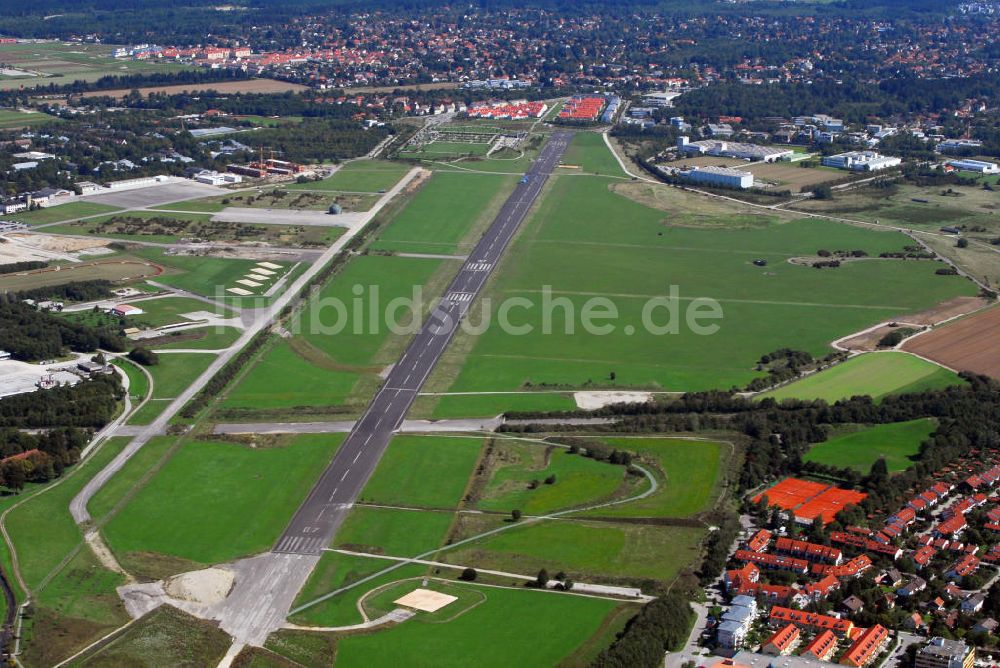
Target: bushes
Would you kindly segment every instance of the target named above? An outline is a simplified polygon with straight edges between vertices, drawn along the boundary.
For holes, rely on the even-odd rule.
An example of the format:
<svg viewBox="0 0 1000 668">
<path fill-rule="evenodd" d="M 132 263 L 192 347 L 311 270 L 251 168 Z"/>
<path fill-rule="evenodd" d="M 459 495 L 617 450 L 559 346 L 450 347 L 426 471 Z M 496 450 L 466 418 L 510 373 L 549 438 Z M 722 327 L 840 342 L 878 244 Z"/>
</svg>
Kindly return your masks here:
<svg viewBox="0 0 1000 668">
<path fill-rule="evenodd" d="M 0 274 L 4 274 L 41 269 L 48 267 L 50 263 L 43 261 L 23 261 L 0 265 Z"/>
<path fill-rule="evenodd" d="M 0 399 L 0 427 L 25 428 L 69 427 L 101 428 L 113 419 L 118 411 L 118 402 L 123 399 L 124 393 L 117 374 L 98 376 L 73 386 L 63 386 L 44 391 L 10 396 Z"/>
<path fill-rule="evenodd" d="M 144 366 L 153 366 L 159 364 L 159 357 L 154 351 L 141 347 L 137 347 L 128 353 L 128 358 Z"/>
</svg>

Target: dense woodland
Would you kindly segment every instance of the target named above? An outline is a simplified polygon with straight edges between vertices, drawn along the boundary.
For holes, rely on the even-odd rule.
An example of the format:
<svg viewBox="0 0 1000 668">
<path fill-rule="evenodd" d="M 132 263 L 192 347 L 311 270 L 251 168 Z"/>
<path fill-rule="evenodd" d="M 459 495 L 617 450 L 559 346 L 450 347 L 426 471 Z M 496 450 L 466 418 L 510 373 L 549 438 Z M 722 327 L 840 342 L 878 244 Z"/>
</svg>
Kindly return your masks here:
<svg viewBox="0 0 1000 668">
<path fill-rule="evenodd" d="M 120 410 L 119 402 L 124 399 L 124 391 L 116 373 L 97 376 L 72 386 L 63 386 L 43 391 L 9 396 L 0 399 L 0 427 L 24 429 L 62 427 L 72 427 L 100 429 L 113 419 Z"/>
<path fill-rule="evenodd" d="M 46 482 L 60 476 L 65 469 L 79 461 L 81 451 L 88 443 L 91 435 L 88 431 L 76 428 L 57 429 L 36 434 L 29 434 L 16 429 L 0 429 L 0 486 L 15 491 L 22 489 L 27 482 Z"/>
<path fill-rule="evenodd" d="M 34 362 L 62 357 L 69 351 L 80 352 L 92 352 L 99 348 L 116 352 L 124 351 L 126 342 L 116 331 L 89 327 L 43 312 L 7 297 L 0 295 L 0 349 L 10 352 L 13 358 L 21 361 Z"/>
</svg>

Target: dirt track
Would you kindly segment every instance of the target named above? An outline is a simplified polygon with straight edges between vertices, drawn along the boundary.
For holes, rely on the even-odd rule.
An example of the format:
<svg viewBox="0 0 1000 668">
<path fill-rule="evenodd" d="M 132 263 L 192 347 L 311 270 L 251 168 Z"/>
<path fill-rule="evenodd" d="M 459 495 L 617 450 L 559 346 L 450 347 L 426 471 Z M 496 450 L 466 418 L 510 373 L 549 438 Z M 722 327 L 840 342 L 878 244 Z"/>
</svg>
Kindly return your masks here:
<svg viewBox="0 0 1000 668">
<path fill-rule="evenodd" d="M 965 370 L 1000 378 L 1000 356 L 996 352 L 1000 343 L 1000 308 L 992 308 L 913 338 L 903 344 L 902 349 L 922 356 L 958 370 Z"/>
<path fill-rule="evenodd" d="M 929 309 L 896 317 L 895 321 L 906 326 L 931 326 L 949 319 L 974 311 L 987 305 L 987 301 L 979 297 L 959 297 L 945 301 Z M 867 351 L 875 350 L 879 341 L 894 328 L 887 325 L 851 338 L 840 341 L 840 345 L 850 350 Z"/>
</svg>

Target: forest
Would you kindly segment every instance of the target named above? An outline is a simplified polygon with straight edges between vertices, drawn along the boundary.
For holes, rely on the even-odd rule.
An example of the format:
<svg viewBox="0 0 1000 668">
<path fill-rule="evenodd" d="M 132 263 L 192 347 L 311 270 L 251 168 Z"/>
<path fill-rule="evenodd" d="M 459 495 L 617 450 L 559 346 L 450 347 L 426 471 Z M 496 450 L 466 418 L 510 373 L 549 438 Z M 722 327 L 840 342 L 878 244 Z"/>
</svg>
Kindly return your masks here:
<svg viewBox="0 0 1000 668">
<path fill-rule="evenodd" d="M 101 429 L 116 416 L 120 409 L 119 403 L 124 397 L 124 391 L 116 373 L 96 376 L 72 386 L 62 386 L 42 391 L 13 395 L 0 399 L 0 426 L 21 429 L 31 429 L 61 427 L 71 427 Z"/>
<path fill-rule="evenodd" d="M 107 329 L 98 329 L 75 323 L 44 312 L 14 300 L 12 296 L 0 296 L 0 349 L 8 351 L 14 359 L 27 362 L 33 362 L 64 357 L 68 351 L 81 352 L 91 352 L 99 348 L 115 352 L 124 351 L 126 342 L 117 332 Z"/>
</svg>

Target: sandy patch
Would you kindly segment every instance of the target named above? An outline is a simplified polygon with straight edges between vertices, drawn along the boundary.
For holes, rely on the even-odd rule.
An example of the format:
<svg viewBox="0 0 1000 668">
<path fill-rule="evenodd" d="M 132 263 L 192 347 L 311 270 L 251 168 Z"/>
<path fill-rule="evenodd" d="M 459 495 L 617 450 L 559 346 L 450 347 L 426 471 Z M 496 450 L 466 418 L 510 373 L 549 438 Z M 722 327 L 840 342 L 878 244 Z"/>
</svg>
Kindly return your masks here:
<svg viewBox="0 0 1000 668">
<path fill-rule="evenodd" d="M 27 246 L 44 250 L 62 252 L 74 252 L 89 249 L 105 247 L 110 242 L 103 240 L 81 239 L 61 236 L 41 234 L 29 234 L 15 233 L 7 236 Z"/>
<path fill-rule="evenodd" d="M 237 288 L 227 288 L 226 291 L 240 296 L 248 296 L 254 294 L 253 292 L 241 288 Z"/>
<path fill-rule="evenodd" d="M 97 531 L 91 531 L 84 535 L 86 541 L 99 561 L 105 568 L 123 575 L 129 585 L 135 581 L 132 575 L 126 572 L 117 561 L 113 554 L 104 543 L 100 535 Z"/>
<path fill-rule="evenodd" d="M 235 581 L 235 576 L 232 571 L 220 568 L 210 568 L 186 573 L 172 577 L 165 582 L 165 590 L 169 596 L 178 599 L 206 605 L 216 604 L 224 600 L 231 590 Z"/>
<path fill-rule="evenodd" d="M 282 269 L 282 266 L 274 263 L 268 262 L 258 262 L 257 265 L 264 268 L 272 270 L 277 270 Z"/>
<path fill-rule="evenodd" d="M 406 607 L 426 612 L 435 612 L 444 607 L 457 600 L 457 597 L 426 589 L 419 588 L 394 601 L 395 604 Z"/>
<path fill-rule="evenodd" d="M 594 410 L 610 405 L 628 403 L 644 403 L 651 400 L 653 395 L 649 392 L 633 391 L 586 391 L 584 392 L 575 392 L 574 397 L 577 407 L 586 410 Z"/>
</svg>

